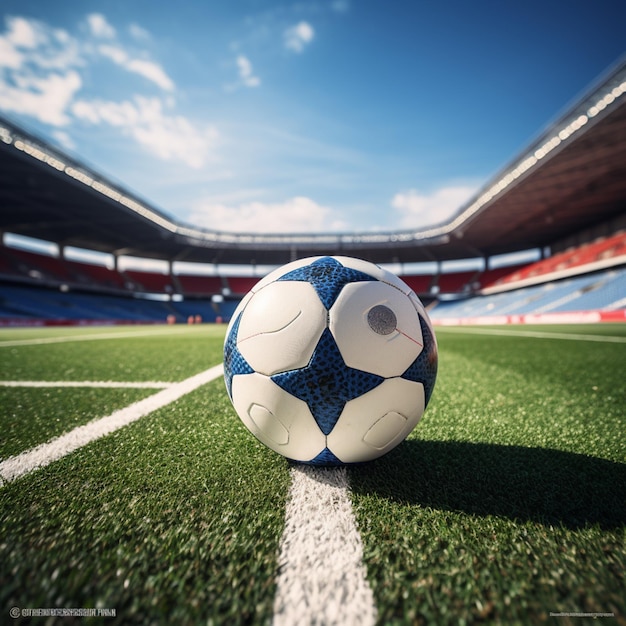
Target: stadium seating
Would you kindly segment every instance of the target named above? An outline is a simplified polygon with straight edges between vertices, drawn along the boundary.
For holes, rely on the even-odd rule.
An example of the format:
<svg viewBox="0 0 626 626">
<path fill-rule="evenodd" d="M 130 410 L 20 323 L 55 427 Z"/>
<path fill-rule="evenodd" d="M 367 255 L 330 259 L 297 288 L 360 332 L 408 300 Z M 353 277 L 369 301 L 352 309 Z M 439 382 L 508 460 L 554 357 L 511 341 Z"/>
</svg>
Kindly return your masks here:
<svg viewBox="0 0 626 626">
<path fill-rule="evenodd" d="M 599 277 L 585 288 L 582 284 L 569 300 L 564 301 L 553 308 L 554 311 L 580 311 L 596 309 L 616 310 L 626 308 L 626 269 L 622 269 L 608 272 Z"/>
<path fill-rule="evenodd" d="M 6 249 L 5 255 L 13 257 L 21 273 L 35 277 L 61 281 L 67 281 L 72 279 L 71 274 L 69 270 L 62 259 L 19 249 Z"/>
<path fill-rule="evenodd" d="M 13 276 L 21 274 L 15 266 L 14 261 L 10 257 L 7 250 L 4 246 L 0 246 L 0 274 L 8 276 Z"/>
<path fill-rule="evenodd" d="M 417 294 L 425 294 L 430 293 L 431 286 L 433 279 L 433 275 L 400 275 L 401 279 Z"/>
<path fill-rule="evenodd" d="M 534 314 L 553 312 L 626 309 L 626 267 L 538 285 L 485 296 L 477 296 L 469 299 L 440 302 L 431 312 L 431 317 L 436 320 L 471 317 Z"/>
<path fill-rule="evenodd" d="M 448 294 L 459 293 L 471 289 L 471 285 L 477 274 L 476 269 L 471 271 L 448 273 L 442 273 L 438 276 L 437 285 L 439 288 L 439 293 L 444 293 Z"/>
<path fill-rule="evenodd" d="M 126 281 L 133 285 L 133 289 L 146 293 L 161 294 L 165 293 L 169 294 L 175 291 L 171 278 L 169 275 L 154 272 L 133 270 L 126 270 L 122 273 L 128 280 Z"/>
<path fill-rule="evenodd" d="M 222 279 L 218 276 L 192 275 L 178 274 L 175 277 L 180 287 L 180 291 L 185 295 L 206 296 L 222 293 Z"/>
<path fill-rule="evenodd" d="M 487 288 L 500 283 L 507 277 L 517 273 L 529 264 L 525 263 L 523 264 L 517 264 L 490 269 L 482 271 L 476 278 L 478 284 L 478 288 L 481 289 Z"/>
<path fill-rule="evenodd" d="M 229 320 L 240 298 L 258 282 L 259 276 L 224 276 L 162 273 L 142 270 L 119 271 L 100 265 L 0 246 L 0 320 L 28 321 L 36 320 L 110 322 L 164 322 L 171 315 L 179 322 L 186 322 L 189 317 L 200 316 L 204 322 Z M 626 255 L 626 233 L 621 232 L 534 263 L 489 269 L 429 274 L 402 274 L 401 278 L 429 305 L 434 298 L 440 299 L 431 311 L 433 319 L 553 313 L 577 311 L 626 309 L 626 271 L 620 258 Z M 616 257 L 616 267 L 554 280 L 555 272 L 572 267 L 598 267 L 596 262 Z M 507 291 L 481 296 L 480 290 L 495 285 L 507 286 Z M 522 279 L 546 276 L 546 280 L 519 288 L 515 284 Z M 167 300 L 150 298 L 158 294 L 178 296 Z M 211 301 L 214 295 L 227 295 L 220 303 Z"/>
<path fill-rule="evenodd" d="M 229 288 L 232 294 L 240 295 L 244 295 L 249 292 L 252 288 L 260 279 L 260 277 L 241 277 L 229 276 L 226 280 Z"/>
<path fill-rule="evenodd" d="M 571 248 L 565 251 L 518 269 L 496 280 L 491 284 L 505 284 L 545 275 L 575 267 L 582 267 L 598 261 L 620 256 L 626 254 L 626 232 L 621 232 L 610 237 L 598 239 L 594 242 Z"/>
<path fill-rule="evenodd" d="M 110 289 L 126 290 L 126 285 L 123 276 L 115 270 L 104 266 L 68 260 L 67 263 L 71 270 L 76 281 L 80 284 Z"/>
<path fill-rule="evenodd" d="M 174 315 L 176 321 L 186 323 L 189 317 L 201 316 L 202 322 L 229 321 L 239 301 L 235 299 L 227 299 L 217 304 L 206 298 L 190 299 L 179 301 L 162 301 L 124 295 L 64 291 L 39 286 L 2 283 L 0 287 L 0 326 L 3 320 L 12 320 L 16 322 L 43 321 L 74 323 L 82 322 L 109 323 L 165 323 L 168 317 Z"/>
</svg>

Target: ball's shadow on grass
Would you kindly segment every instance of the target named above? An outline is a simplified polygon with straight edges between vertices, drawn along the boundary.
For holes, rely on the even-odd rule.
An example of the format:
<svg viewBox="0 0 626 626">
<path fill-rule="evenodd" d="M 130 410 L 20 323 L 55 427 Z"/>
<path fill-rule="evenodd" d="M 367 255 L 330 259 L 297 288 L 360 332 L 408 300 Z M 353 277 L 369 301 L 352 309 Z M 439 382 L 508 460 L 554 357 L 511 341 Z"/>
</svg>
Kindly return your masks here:
<svg viewBox="0 0 626 626">
<path fill-rule="evenodd" d="M 562 525 L 575 529 L 597 524 L 606 529 L 619 527 L 626 524 L 626 464 L 614 462 L 584 455 L 542 448 L 448 441 L 408 440 L 380 460 L 350 469 L 350 482 L 356 494 L 374 493 L 398 502 L 446 510 L 459 511 L 474 515 L 495 515 L 523 521 L 533 521 L 548 525 Z"/>
</svg>

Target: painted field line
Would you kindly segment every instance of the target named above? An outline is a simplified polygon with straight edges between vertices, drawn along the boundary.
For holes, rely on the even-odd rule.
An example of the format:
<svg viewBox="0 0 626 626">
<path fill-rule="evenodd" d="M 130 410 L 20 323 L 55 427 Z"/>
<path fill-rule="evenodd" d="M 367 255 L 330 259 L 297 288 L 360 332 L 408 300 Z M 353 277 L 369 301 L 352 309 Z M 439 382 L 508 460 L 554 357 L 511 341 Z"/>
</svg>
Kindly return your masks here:
<svg viewBox="0 0 626 626">
<path fill-rule="evenodd" d="M 307 466 L 296 466 L 291 470 L 292 482 L 286 510 L 285 526 L 281 540 L 273 622 L 273 626 L 293 626 L 293 624 L 349 625 L 368 626 L 375 624 L 377 615 L 372 592 L 366 578 L 366 571 L 362 561 L 363 550 L 352 509 L 346 468 L 322 468 Z"/>
<path fill-rule="evenodd" d="M 59 459 L 93 441 L 117 430 L 171 403 L 201 386 L 219 377 L 223 372 L 223 363 L 209 369 L 171 386 L 147 398 L 132 404 L 109 415 L 78 427 L 67 433 L 16 456 L 8 458 L 0 463 L 0 485 L 4 481 L 11 481 L 32 471 Z"/>
<path fill-rule="evenodd" d="M 176 383 L 156 381 L 132 382 L 100 381 L 0 381 L 0 387 L 15 387 L 46 388 L 131 388 L 164 389 L 170 387 Z"/>
<path fill-rule="evenodd" d="M 602 335 L 592 335 L 535 331 L 487 329 L 471 328 L 463 326 L 457 327 L 445 326 L 447 327 L 438 326 L 437 333 L 441 330 L 459 333 L 465 333 L 491 335 L 514 336 L 537 338 L 557 339 L 581 341 L 605 342 L 614 343 L 626 343 L 626 337 Z"/>
<path fill-rule="evenodd" d="M 60 343 L 106 339 L 133 338 L 157 335 L 167 335 L 188 330 L 188 327 L 173 328 L 169 326 L 165 328 L 162 327 L 158 330 L 149 330 L 130 332 L 113 332 L 94 334 L 77 335 L 75 336 L 67 335 L 55 337 L 48 337 L 14 340 L 0 341 L 0 347 L 11 347 L 33 345 L 39 345 Z"/>
</svg>

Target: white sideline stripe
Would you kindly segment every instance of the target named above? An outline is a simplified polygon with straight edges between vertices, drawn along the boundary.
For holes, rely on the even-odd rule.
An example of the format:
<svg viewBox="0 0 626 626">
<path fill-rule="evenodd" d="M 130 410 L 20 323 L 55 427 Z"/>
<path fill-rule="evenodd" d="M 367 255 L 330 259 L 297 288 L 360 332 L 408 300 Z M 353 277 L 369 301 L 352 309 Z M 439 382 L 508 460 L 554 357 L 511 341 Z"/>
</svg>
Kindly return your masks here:
<svg viewBox="0 0 626 626">
<path fill-rule="evenodd" d="M 78 387 L 89 388 L 133 388 L 164 389 L 170 387 L 176 383 L 155 381 L 133 382 L 99 381 L 0 381 L 0 387 L 25 387 L 48 388 L 74 388 Z"/>
<path fill-rule="evenodd" d="M 296 466 L 291 470 L 292 482 L 286 509 L 285 526 L 281 540 L 273 622 L 273 626 L 291 626 L 301 624 L 370 626 L 375 624 L 377 614 L 371 589 L 366 578 L 361 538 L 357 529 L 348 492 L 349 488 L 346 468 L 322 468 L 306 466 Z"/>
<path fill-rule="evenodd" d="M 224 364 L 220 364 L 171 386 L 147 398 L 132 404 L 109 415 L 78 427 L 67 433 L 16 456 L 8 458 L 0 463 L 0 485 L 5 481 L 11 481 L 61 458 L 83 446 L 123 427 L 154 411 L 171 403 L 190 392 L 222 375 Z"/>
<path fill-rule="evenodd" d="M 489 329 L 482 329 L 463 327 L 453 327 L 447 326 L 445 327 L 437 327 L 437 333 L 441 330 L 462 333 L 467 333 L 491 335 L 516 336 L 524 337 L 556 339 L 618 343 L 626 343 L 626 337 L 615 336 L 556 333 L 535 331 L 522 331 Z"/>
<path fill-rule="evenodd" d="M 116 339 L 129 337 L 132 338 L 147 336 L 166 334 L 171 334 L 183 330 L 187 330 L 187 327 L 176 328 L 169 327 L 158 330 L 153 330 L 129 332 L 113 332 L 97 334 L 91 334 L 72 336 L 68 335 L 55 337 L 47 337 L 28 339 L 0 341 L 0 347 L 10 347 L 30 345 L 37 345 L 59 343 L 105 339 Z"/>
</svg>

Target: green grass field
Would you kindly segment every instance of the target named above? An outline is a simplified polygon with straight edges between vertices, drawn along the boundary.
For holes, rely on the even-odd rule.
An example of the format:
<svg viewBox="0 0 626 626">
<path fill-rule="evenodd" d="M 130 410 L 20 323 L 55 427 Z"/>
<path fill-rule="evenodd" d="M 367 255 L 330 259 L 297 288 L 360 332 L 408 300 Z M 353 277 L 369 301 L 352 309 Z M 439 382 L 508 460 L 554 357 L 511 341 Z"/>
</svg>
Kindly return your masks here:
<svg viewBox="0 0 626 626">
<path fill-rule="evenodd" d="M 423 420 L 405 442 L 381 460 L 349 469 L 352 502 L 364 548 L 364 562 L 381 624 L 595 624 L 592 613 L 613 613 L 600 623 L 626 623 L 626 325 L 437 329 L 440 357 L 437 386 Z M 30 623 L 31 618 L 11 618 L 10 609 L 70 607 L 115 609 L 115 617 L 92 617 L 82 621 L 93 624 L 266 624 L 272 621 L 278 553 L 290 481 L 290 463 L 258 443 L 236 418 L 220 377 L 130 424 L 0 488 L 0 624 Z M 222 361 L 224 327 L 154 327 L 18 329 L 0 330 L 0 381 L 179 382 Z M 138 385 L 126 388 L 0 386 L 0 456 L 5 459 L 158 392 Z M 77 623 L 76 618 L 32 618 L 34 623 Z M 586 613 L 586 617 L 553 616 L 549 614 Z"/>
</svg>

